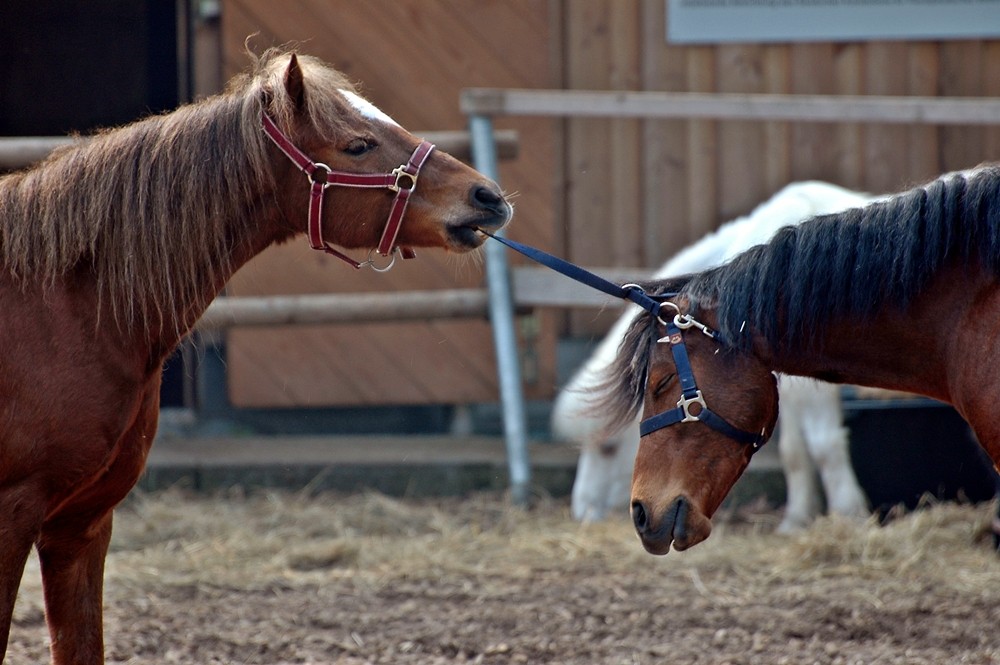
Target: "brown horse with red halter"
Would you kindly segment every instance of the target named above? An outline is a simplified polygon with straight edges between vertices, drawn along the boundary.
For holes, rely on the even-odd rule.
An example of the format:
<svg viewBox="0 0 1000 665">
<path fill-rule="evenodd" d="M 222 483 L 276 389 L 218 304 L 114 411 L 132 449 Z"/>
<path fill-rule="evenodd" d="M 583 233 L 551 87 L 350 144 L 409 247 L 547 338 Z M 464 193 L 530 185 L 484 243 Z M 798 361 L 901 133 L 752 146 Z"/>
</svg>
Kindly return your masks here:
<svg viewBox="0 0 1000 665">
<path fill-rule="evenodd" d="M 685 549 L 709 537 L 712 516 L 748 464 L 759 443 L 772 432 L 778 408 L 774 371 L 918 393 L 952 404 L 971 426 L 994 463 L 1000 463 L 1000 344 L 1000 168 L 986 167 L 969 172 L 948 175 L 921 187 L 861 208 L 822 217 L 780 231 L 770 243 L 753 248 L 718 269 L 643 286 L 653 296 L 664 293 L 675 318 L 642 314 L 636 318 L 609 373 L 602 405 L 620 420 L 630 419 L 641 404 L 645 417 L 632 483 L 632 518 L 646 550 L 658 554 Z M 709 412 L 729 423 L 732 431 L 713 426 Z M 687 325 L 688 330 L 670 330 L 674 321 Z"/>
<path fill-rule="evenodd" d="M 253 72 L 233 80 L 225 94 L 80 141 L 55 153 L 37 167 L 0 178 L 0 656 L 5 651 L 17 588 L 31 547 L 38 549 L 54 664 L 103 663 L 102 612 L 103 567 L 111 533 L 112 510 L 140 477 L 157 428 L 159 389 L 163 362 L 234 272 L 263 249 L 308 231 L 312 246 L 343 257 L 330 243 L 349 249 L 369 249 L 367 266 L 377 253 L 392 260 L 401 247 L 437 247 L 456 252 L 472 251 L 484 241 L 478 229 L 498 229 L 510 220 L 511 208 L 494 182 L 405 131 L 358 96 L 342 75 L 312 58 L 273 51 L 256 60 Z"/>
</svg>

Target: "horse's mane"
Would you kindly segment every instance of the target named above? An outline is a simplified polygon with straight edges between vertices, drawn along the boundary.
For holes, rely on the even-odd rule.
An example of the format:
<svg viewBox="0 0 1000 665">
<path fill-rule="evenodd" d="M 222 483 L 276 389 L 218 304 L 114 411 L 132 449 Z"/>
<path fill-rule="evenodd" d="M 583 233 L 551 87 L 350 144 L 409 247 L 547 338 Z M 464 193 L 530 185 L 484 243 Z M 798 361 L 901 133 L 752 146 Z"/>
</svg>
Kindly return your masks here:
<svg viewBox="0 0 1000 665">
<path fill-rule="evenodd" d="M 922 187 L 857 208 L 814 218 L 800 225 L 783 228 L 768 243 L 751 248 L 720 267 L 692 275 L 646 284 L 649 293 L 677 293 L 689 302 L 690 312 L 697 318 L 701 305 L 715 310 L 720 337 L 726 345 L 746 351 L 757 334 L 773 347 L 787 349 L 815 347 L 825 326 L 833 320 L 848 317 L 868 319 L 887 307 L 905 308 L 947 261 L 970 261 L 1000 276 L 1000 166 L 987 166 L 971 172 L 946 175 Z M 634 320 L 599 390 L 616 426 L 628 421 L 641 403 L 652 349 L 658 331 L 653 318 L 643 313 Z"/>
<path fill-rule="evenodd" d="M 48 289 L 79 274 L 91 274 L 105 307 L 121 325 L 179 326 L 186 313 L 177 309 L 199 307 L 206 283 L 222 283 L 228 258 L 237 245 L 249 241 L 247 213 L 273 182 L 259 116 L 265 106 L 281 127 L 289 127 L 293 107 L 282 82 L 288 59 L 286 52 L 274 48 L 255 58 L 250 71 L 234 79 L 223 93 L 164 115 L 154 116 L 123 127 L 103 131 L 58 150 L 35 167 L 0 178 L 0 271 L 25 288 L 33 285 Z M 306 111 L 319 134 L 334 135 L 340 125 L 336 106 L 330 103 L 337 89 L 354 89 L 341 74 L 310 57 L 298 56 L 307 88 Z"/>
</svg>

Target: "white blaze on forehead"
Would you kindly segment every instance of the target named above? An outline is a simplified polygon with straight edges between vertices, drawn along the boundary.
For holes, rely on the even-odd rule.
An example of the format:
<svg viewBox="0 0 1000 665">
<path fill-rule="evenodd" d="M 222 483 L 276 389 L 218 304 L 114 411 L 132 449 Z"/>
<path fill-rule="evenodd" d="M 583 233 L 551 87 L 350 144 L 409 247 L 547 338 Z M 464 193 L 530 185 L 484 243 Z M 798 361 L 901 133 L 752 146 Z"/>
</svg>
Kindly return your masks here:
<svg viewBox="0 0 1000 665">
<path fill-rule="evenodd" d="M 378 120 L 393 125 L 400 126 L 397 122 L 369 101 L 349 90 L 341 89 L 340 91 L 348 102 L 362 115 L 367 118 Z"/>
</svg>

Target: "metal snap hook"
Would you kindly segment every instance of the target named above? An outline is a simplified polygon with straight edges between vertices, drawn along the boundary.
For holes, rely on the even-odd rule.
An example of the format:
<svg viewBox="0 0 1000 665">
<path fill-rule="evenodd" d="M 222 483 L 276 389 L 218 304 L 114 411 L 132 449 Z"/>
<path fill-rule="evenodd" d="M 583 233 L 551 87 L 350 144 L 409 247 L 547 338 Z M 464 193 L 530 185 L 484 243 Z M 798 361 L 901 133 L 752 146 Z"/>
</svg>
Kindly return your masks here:
<svg viewBox="0 0 1000 665">
<path fill-rule="evenodd" d="M 677 313 L 674 318 L 673 321 L 676 326 L 682 330 L 687 329 L 695 325 L 695 319 L 689 314 L 683 314 Z"/>
<path fill-rule="evenodd" d="M 678 313 L 674 318 L 674 324 L 680 329 L 685 330 L 694 327 L 698 329 L 704 334 L 711 338 L 715 339 L 714 331 L 704 324 L 698 321 L 692 316 L 689 314 L 682 314 Z"/>
</svg>

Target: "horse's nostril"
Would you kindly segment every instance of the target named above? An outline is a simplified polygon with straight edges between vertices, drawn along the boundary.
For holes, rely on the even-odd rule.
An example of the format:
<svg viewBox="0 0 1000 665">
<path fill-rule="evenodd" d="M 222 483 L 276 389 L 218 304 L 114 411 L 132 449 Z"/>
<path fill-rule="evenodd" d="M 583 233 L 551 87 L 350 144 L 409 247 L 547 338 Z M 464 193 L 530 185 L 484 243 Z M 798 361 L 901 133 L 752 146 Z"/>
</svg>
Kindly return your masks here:
<svg viewBox="0 0 1000 665">
<path fill-rule="evenodd" d="M 472 189 L 471 198 L 473 206 L 482 209 L 488 210 L 492 212 L 502 212 L 504 208 L 504 199 L 500 194 L 488 186 L 482 185 L 478 185 Z"/>
<path fill-rule="evenodd" d="M 631 510 L 633 522 L 637 531 L 641 533 L 645 532 L 648 526 L 648 517 L 645 508 L 641 502 L 636 501 L 632 503 Z"/>
</svg>

